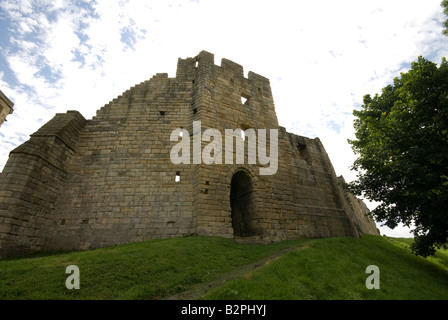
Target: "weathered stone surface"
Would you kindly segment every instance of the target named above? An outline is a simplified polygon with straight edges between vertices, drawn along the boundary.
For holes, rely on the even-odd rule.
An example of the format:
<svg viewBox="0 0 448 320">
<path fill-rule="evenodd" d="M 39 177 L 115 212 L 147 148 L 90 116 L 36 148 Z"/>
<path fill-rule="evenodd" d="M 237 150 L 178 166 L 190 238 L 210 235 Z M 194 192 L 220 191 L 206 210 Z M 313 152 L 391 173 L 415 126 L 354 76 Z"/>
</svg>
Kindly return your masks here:
<svg viewBox="0 0 448 320">
<path fill-rule="evenodd" d="M 159 74 L 133 87 L 100 109 L 92 120 L 86 120 L 76 111 L 58 115 L 32 135 L 31 139 L 11 152 L 9 160 L 0 177 L 0 255 L 4 256 L 22 252 L 56 249 L 82 250 L 156 238 L 179 237 L 193 234 L 212 235 L 263 242 L 267 242 L 304 237 L 317 237 L 358 236 L 363 233 L 378 233 L 374 222 L 366 216 L 368 209 L 364 204 L 341 188 L 330 161 L 319 139 L 310 139 L 289 133 L 278 125 L 269 80 L 250 71 L 245 79 L 242 66 L 223 58 L 220 66 L 214 65 L 214 55 L 204 51 L 194 58 L 179 59 L 176 78 L 168 78 L 168 74 Z M 245 162 L 241 164 L 213 164 L 194 163 L 192 151 L 190 164 L 173 164 L 170 158 L 170 151 L 177 142 L 170 141 L 171 132 L 179 127 L 193 135 L 193 121 L 201 121 L 202 132 L 210 128 L 217 129 L 224 135 L 225 129 L 278 129 L 278 169 L 275 175 L 259 175 L 260 163 L 248 164 L 247 140 L 245 148 Z M 201 151 L 209 143 L 202 140 Z M 271 150 L 269 137 L 266 150 Z"/>
<path fill-rule="evenodd" d="M 13 108 L 14 104 L 9 98 L 5 96 L 3 92 L 0 89 L 0 127 L 5 120 L 6 122 L 6 117 L 14 111 Z"/>
</svg>

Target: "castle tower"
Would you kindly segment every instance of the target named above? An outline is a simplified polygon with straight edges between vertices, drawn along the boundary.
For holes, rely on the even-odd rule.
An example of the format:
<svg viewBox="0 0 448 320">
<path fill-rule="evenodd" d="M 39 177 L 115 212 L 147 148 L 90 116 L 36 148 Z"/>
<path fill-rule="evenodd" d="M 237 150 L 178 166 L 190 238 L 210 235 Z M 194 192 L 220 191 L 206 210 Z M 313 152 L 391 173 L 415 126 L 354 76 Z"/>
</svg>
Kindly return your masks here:
<svg viewBox="0 0 448 320">
<path fill-rule="evenodd" d="M 278 125 L 269 80 L 251 71 L 245 78 L 242 66 L 226 59 L 216 66 L 213 54 L 203 51 L 198 56 L 179 60 L 175 79 L 161 73 L 131 88 L 99 110 L 90 121 L 75 111 L 59 114 L 31 136 L 30 140 L 12 151 L 0 178 L 0 256 L 32 251 L 57 249 L 78 250 L 102 247 L 150 239 L 195 235 L 213 235 L 250 241 L 267 242 L 306 237 L 358 236 L 363 233 L 377 233 L 376 224 L 365 215 L 369 212 L 356 198 L 342 190 L 329 159 L 319 139 L 310 139 L 289 133 Z M 175 161 L 180 154 L 184 162 Z M 245 131 L 244 140 L 238 128 Z"/>
</svg>

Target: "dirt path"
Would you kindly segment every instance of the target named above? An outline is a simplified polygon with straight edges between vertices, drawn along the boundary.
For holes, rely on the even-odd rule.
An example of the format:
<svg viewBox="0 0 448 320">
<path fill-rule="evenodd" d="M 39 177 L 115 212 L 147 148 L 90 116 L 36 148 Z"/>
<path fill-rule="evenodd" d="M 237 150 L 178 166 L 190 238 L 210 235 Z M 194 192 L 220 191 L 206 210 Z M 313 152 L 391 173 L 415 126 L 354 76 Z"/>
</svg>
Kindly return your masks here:
<svg viewBox="0 0 448 320">
<path fill-rule="evenodd" d="M 197 299 L 205 294 L 212 289 L 223 285 L 227 282 L 233 279 L 240 277 L 249 277 L 252 272 L 278 258 L 284 254 L 290 252 L 300 250 L 308 249 L 310 247 L 307 245 L 304 246 L 287 248 L 279 251 L 265 258 L 244 266 L 237 268 L 215 280 L 211 282 L 207 283 L 200 284 L 187 291 L 183 292 L 167 298 L 167 300 L 192 300 Z"/>
</svg>

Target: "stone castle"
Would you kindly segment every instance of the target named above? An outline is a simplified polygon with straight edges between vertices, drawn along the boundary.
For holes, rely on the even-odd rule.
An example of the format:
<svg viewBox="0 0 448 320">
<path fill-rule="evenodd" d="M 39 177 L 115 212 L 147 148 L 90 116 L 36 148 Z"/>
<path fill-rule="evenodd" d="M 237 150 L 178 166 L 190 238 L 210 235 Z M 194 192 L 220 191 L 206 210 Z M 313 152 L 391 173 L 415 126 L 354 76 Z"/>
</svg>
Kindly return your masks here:
<svg viewBox="0 0 448 320">
<path fill-rule="evenodd" d="M 77 110 L 57 115 L 31 136 L 29 140 L 12 151 L 0 177 L 0 257 L 42 250 L 84 250 L 152 239 L 196 235 L 210 235 L 234 238 L 240 241 L 264 243 L 306 237 L 359 237 L 362 233 L 379 234 L 375 224 L 368 216 L 369 211 L 365 204 L 343 189 L 320 140 L 294 135 L 278 125 L 269 79 L 252 72 L 245 78 L 242 66 L 223 58 L 220 66 L 214 65 L 214 54 L 203 51 L 195 57 L 178 60 L 176 78 L 170 78 L 162 73 L 131 88 L 99 110 L 91 120 L 86 120 Z M 278 168 L 273 175 L 261 175 L 259 169 L 267 165 L 249 161 L 246 136 L 243 162 L 208 164 L 196 161 L 174 164 L 169 155 L 176 142 L 169 139 L 176 128 L 193 137 L 195 123 L 200 122 L 201 133 L 211 128 L 224 132 L 228 129 L 278 129 Z M 200 140 L 201 150 L 209 143 Z M 269 151 L 270 140 L 268 136 L 265 142 Z"/>
</svg>

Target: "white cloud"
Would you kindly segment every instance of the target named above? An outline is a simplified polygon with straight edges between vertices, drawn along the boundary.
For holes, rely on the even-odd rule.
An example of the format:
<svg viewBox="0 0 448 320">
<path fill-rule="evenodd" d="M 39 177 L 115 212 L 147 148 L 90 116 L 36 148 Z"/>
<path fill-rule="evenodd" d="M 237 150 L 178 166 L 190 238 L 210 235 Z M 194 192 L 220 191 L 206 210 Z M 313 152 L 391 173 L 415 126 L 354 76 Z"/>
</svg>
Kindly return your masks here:
<svg viewBox="0 0 448 320">
<path fill-rule="evenodd" d="M 382 235 L 386 235 L 390 237 L 403 238 L 413 238 L 414 236 L 412 232 L 411 232 L 409 228 L 401 224 L 396 227 L 397 228 L 392 229 L 388 228 L 389 227 L 379 225 L 378 228 L 380 230 L 380 234 Z"/>
<path fill-rule="evenodd" d="M 363 95 L 377 93 L 420 55 L 429 56 L 437 63 L 448 53 L 448 39 L 442 35 L 440 0 L 311 1 L 221 0 L 187 1 L 183 0 L 127 1 L 98 0 L 94 2 L 61 0 L 49 2 L 43 1 L 5 0 L 0 3 L 3 15 L 10 18 L 9 44 L 2 45 L 0 61 L 6 60 L 11 70 L 4 70 L 0 83 L 3 92 L 15 102 L 15 112 L 0 129 L 0 170 L 6 161 L 8 153 L 53 116 L 55 112 L 64 112 L 69 109 L 79 110 L 86 118 L 91 118 L 99 108 L 135 84 L 148 79 L 158 72 L 168 72 L 171 77 L 175 77 L 177 58 L 191 57 L 204 50 L 214 53 L 216 65 L 224 57 L 241 64 L 246 74 L 250 70 L 270 79 L 280 125 L 295 133 L 321 139 L 338 174 L 344 175 L 349 182 L 355 175 L 348 169 L 355 158 L 347 142 L 347 138 L 353 138 L 352 110 L 361 104 Z"/>
</svg>

